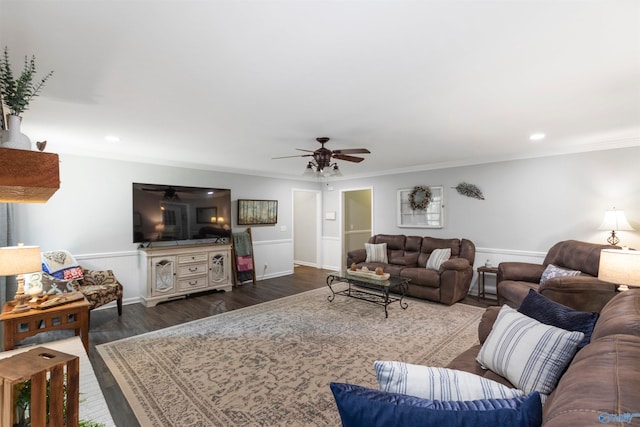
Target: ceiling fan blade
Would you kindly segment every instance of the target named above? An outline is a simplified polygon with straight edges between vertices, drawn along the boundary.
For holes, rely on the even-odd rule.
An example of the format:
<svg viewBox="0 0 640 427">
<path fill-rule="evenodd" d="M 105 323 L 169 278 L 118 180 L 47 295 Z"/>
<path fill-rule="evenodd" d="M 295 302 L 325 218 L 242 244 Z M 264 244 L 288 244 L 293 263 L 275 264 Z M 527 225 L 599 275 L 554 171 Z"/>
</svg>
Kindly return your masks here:
<svg viewBox="0 0 640 427">
<path fill-rule="evenodd" d="M 296 148 L 296 150 L 301 151 L 309 152 L 311 153 L 315 152 L 313 150 L 309 150 L 305 149 Z"/>
<path fill-rule="evenodd" d="M 355 148 L 353 149 L 345 149 L 333 150 L 334 155 L 341 154 L 367 154 L 371 152 L 367 149 L 363 148 Z"/>
<path fill-rule="evenodd" d="M 309 157 L 314 155 L 312 154 L 304 154 L 302 155 L 296 155 L 288 156 L 274 157 L 271 159 L 279 159 L 290 158 L 305 157 Z"/>
<path fill-rule="evenodd" d="M 361 162 L 365 159 L 364 158 L 340 154 L 335 154 L 334 153 L 333 158 L 341 160 L 353 162 L 357 163 Z"/>
</svg>

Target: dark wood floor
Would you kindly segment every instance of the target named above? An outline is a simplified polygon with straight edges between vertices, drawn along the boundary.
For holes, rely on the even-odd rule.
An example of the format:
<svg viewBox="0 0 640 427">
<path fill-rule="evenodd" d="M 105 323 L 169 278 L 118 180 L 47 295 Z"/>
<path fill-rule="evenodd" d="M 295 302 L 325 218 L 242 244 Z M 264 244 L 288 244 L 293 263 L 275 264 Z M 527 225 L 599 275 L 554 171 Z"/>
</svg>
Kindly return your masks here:
<svg viewBox="0 0 640 427">
<path fill-rule="evenodd" d="M 91 311 L 91 325 L 89 335 L 90 353 L 89 357 L 115 423 L 119 427 L 139 426 L 136 418 L 114 379 L 96 350 L 97 345 L 179 324 L 213 315 L 307 291 L 326 286 L 325 278 L 328 270 L 299 266 L 292 275 L 259 281 L 255 286 L 249 283 L 238 286 L 231 292 L 209 293 L 161 304 L 148 308 L 139 303 L 124 305 L 122 316 L 118 316 L 115 308 Z M 51 340 L 51 335 L 41 334 L 24 341 L 23 343 L 44 342 Z M 487 302 L 468 297 L 462 302 L 478 306 L 487 306 Z M 60 331 L 54 333 L 63 336 L 70 331 Z"/>
</svg>

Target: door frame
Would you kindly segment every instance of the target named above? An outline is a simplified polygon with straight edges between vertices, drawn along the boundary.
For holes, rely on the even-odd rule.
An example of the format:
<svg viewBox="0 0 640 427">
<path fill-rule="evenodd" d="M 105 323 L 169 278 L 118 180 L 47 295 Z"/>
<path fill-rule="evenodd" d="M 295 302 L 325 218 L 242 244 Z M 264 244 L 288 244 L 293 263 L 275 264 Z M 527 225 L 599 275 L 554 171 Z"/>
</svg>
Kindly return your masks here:
<svg viewBox="0 0 640 427">
<path fill-rule="evenodd" d="M 340 191 L 340 212 L 341 212 L 339 224 L 339 230 L 341 254 L 340 267 L 344 261 L 345 262 L 347 254 L 345 248 L 345 244 L 346 240 L 345 236 L 346 230 L 344 229 L 345 225 L 345 204 L 344 202 L 346 193 L 358 191 L 369 190 L 370 192 L 370 199 L 371 231 L 371 235 L 375 235 L 375 221 L 374 214 L 375 210 L 374 201 L 375 201 L 374 194 L 374 190 L 372 186 L 368 186 L 366 187 L 358 187 L 342 189 Z"/>
</svg>

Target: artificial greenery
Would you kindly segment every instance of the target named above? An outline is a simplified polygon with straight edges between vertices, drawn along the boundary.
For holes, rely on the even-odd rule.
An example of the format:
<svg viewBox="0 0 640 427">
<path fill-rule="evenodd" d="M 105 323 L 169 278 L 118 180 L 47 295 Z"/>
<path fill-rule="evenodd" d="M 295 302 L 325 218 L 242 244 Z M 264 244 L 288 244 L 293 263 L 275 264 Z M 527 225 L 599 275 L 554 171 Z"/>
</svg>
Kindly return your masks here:
<svg viewBox="0 0 640 427">
<path fill-rule="evenodd" d="M 16 412 L 17 417 L 15 426 L 20 427 L 30 426 L 29 419 L 25 416 L 27 416 L 31 400 L 31 381 L 27 379 L 27 381 L 14 385 L 14 407 L 17 411 Z M 105 427 L 105 424 L 89 420 L 79 420 L 78 427 Z M 50 410 L 49 406 L 50 386 L 50 381 L 48 378 L 46 389 L 46 401 L 47 423 Z M 67 393 L 66 382 L 66 374 L 63 386 L 64 400 L 63 414 L 66 419 L 66 397 Z"/>
<path fill-rule="evenodd" d="M 27 417 L 31 400 L 31 380 L 27 380 L 27 381 L 14 385 L 14 406 L 17 410 L 18 417 L 16 426 L 20 427 L 25 426 L 30 426 L 30 423 Z M 46 389 L 46 403 L 47 423 L 48 421 L 48 416 L 50 412 L 50 380 L 47 378 Z M 64 401 L 63 413 L 66 418 L 66 395 L 67 391 L 66 386 L 66 374 L 63 385 Z"/>
<path fill-rule="evenodd" d="M 412 210 L 425 210 L 429 204 L 432 200 L 432 194 L 430 190 L 427 186 L 415 186 L 409 195 L 409 202 Z"/>
<path fill-rule="evenodd" d="M 5 45 L 3 56 L 0 59 L 0 93 L 4 103 L 9 109 L 11 115 L 19 115 L 27 110 L 30 102 L 38 93 L 49 78 L 53 75 L 53 71 L 51 71 L 38 81 L 34 81 L 36 72 L 35 55 L 29 60 L 25 55 L 24 67 L 22 72 L 18 78 L 14 78 L 9 59 L 8 49 Z"/>
<path fill-rule="evenodd" d="M 467 183 L 462 181 L 458 186 L 454 187 L 458 192 L 460 194 L 469 197 L 484 200 L 484 196 L 479 188 L 473 184 Z"/>
</svg>

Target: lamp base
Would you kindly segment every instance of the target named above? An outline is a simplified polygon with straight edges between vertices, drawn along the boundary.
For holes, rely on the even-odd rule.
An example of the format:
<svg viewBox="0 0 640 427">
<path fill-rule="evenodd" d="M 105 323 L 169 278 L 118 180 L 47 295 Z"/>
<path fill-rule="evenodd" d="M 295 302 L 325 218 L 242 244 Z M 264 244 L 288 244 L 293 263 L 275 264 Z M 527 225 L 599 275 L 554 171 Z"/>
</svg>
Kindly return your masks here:
<svg viewBox="0 0 640 427">
<path fill-rule="evenodd" d="M 30 306 L 26 304 L 26 301 L 32 298 L 28 295 L 22 294 L 18 294 L 14 297 L 17 302 L 17 303 L 14 307 L 11 312 L 14 313 L 20 313 L 25 312 L 30 310 L 31 308 Z"/>
<path fill-rule="evenodd" d="M 607 239 L 607 241 L 610 245 L 615 246 L 619 243 L 619 239 L 616 235 L 614 229 L 613 231 L 612 229 L 611 234 Z"/>
<path fill-rule="evenodd" d="M 27 300 L 30 299 L 30 296 L 25 294 L 24 289 L 25 291 L 24 280 L 24 275 L 20 274 L 21 275 L 17 275 L 17 291 L 14 298 L 17 302 L 12 311 L 12 313 L 19 313 L 28 311 L 30 308 L 26 303 Z"/>
</svg>

